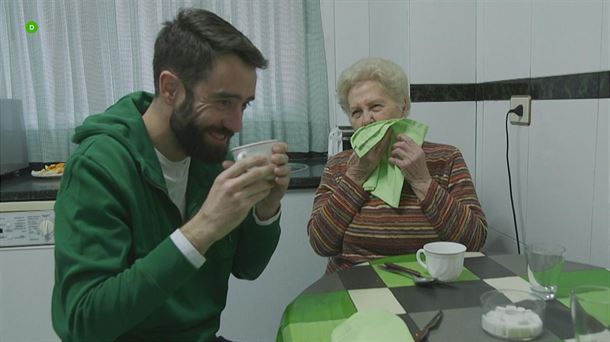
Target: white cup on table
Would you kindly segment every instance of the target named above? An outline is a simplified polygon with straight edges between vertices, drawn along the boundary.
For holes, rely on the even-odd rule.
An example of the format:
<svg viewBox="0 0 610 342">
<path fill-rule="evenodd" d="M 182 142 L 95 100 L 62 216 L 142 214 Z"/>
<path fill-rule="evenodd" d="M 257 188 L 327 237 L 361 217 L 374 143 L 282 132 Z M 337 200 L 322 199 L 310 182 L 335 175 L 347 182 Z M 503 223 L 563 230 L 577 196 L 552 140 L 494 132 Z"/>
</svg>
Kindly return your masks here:
<svg viewBox="0 0 610 342">
<path fill-rule="evenodd" d="M 427 270 L 430 275 L 442 281 L 452 281 L 457 279 L 463 271 L 463 264 L 466 248 L 467 247 L 459 243 L 442 241 L 424 244 L 423 249 L 419 249 L 416 254 L 416 258 L 418 263 Z M 425 256 L 425 260 L 421 258 L 423 254 Z"/>
</svg>

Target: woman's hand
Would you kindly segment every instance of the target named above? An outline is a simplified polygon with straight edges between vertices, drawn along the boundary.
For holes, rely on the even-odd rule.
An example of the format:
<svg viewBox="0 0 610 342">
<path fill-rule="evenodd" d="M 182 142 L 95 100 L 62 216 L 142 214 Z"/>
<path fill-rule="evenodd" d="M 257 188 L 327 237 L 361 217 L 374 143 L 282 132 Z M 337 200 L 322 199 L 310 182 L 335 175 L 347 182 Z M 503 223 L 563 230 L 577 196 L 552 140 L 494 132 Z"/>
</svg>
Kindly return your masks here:
<svg viewBox="0 0 610 342">
<path fill-rule="evenodd" d="M 389 162 L 399 167 L 407 181 L 410 184 L 419 200 L 423 200 L 426 195 L 432 179 L 428 170 L 425 158 L 425 154 L 422 148 L 410 138 L 404 134 L 397 136 L 397 142 L 392 146 L 392 150 Z"/>
<path fill-rule="evenodd" d="M 346 175 L 356 183 L 362 186 L 375 169 L 386 152 L 390 141 L 391 134 L 391 130 L 388 130 L 380 142 L 361 158 L 354 152 L 347 163 Z"/>
</svg>

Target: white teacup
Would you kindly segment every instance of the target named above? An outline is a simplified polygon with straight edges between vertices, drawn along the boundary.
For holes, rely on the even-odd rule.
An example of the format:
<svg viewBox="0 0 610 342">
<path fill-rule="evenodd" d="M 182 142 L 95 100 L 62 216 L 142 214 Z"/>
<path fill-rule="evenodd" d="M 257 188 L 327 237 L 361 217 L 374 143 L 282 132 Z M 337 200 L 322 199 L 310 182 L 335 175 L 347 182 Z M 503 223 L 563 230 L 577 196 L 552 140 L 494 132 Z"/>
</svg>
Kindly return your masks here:
<svg viewBox="0 0 610 342">
<path fill-rule="evenodd" d="M 463 268 L 463 264 L 466 247 L 460 243 L 440 241 L 442 242 L 435 242 L 424 244 L 423 249 L 419 249 L 416 254 L 416 259 L 421 266 L 427 269 L 430 275 L 442 281 L 449 281 L 456 280 L 462 272 Z M 425 254 L 425 263 L 422 259 L 422 254 Z"/>
<path fill-rule="evenodd" d="M 272 147 L 278 140 L 265 140 L 236 147 L 231 150 L 233 154 L 236 161 L 239 161 L 245 158 L 253 156 L 263 156 L 270 160 L 272 153 Z"/>
<path fill-rule="evenodd" d="M 266 140 L 257 142 L 236 147 L 231 150 L 235 159 L 235 161 L 239 161 L 248 157 L 259 156 L 267 157 L 265 158 L 271 163 L 272 149 L 273 145 L 278 142 L 275 140 Z M 271 176 L 266 177 L 267 180 L 272 180 L 275 178 L 272 174 Z"/>
</svg>

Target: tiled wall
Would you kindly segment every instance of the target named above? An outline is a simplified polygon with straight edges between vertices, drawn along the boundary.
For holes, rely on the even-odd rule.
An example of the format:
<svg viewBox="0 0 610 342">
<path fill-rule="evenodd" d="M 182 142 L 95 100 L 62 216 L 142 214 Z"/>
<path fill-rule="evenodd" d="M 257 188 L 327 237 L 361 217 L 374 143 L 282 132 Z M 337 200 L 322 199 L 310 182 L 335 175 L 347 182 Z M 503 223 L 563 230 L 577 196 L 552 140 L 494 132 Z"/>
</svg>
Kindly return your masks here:
<svg viewBox="0 0 610 342">
<path fill-rule="evenodd" d="M 605 99 L 571 99 L 533 100 L 532 105 L 532 125 L 528 127 L 510 126 L 514 188 L 514 194 L 518 204 L 517 215 L 523 237 L 529 242 L 552 241 L 565 245 L 570 259 L 610 267 L 610 238 L 608 216 L 608 97 L 606 89 Z M 478 1 L 477 6 L 477 83 L 509 79 L 560 75 L 608 70 L 608 22 L 610 7 L 607 0 L 587 1 Z M 486 247 L 493 250 L 514 250 L 514 232 L 510 210 L 504 154 L 504 118 L 509 105 L 508 101 L 484 101 L 477 104 L 478 129 L 477 134 L 477 187 L 490 222 L 490 244 Z M 508 16 L 513 18 L 512 25 L 503 25 Z"/>
<path fill-rule="evenodd" d="M 427 84 L 446 84 L 471 90 L 496 81 L 604 71 L 610 70 L 609 35 L 610 0 L 508 0 L 504 1 L 464 0 L 431 1 L 321 0 L 329 70 L 329 85 L 333 110 L 330 114 L 330 122 L 345 126 L 349 122 L 336 103 L 333 92 L 338 74 L 349 65 L 362 57 L 379 56 L 394 60 L 406 70 L 415 89 Z M 571 91 L 565 100 L 546 95 L 532 102 L 532 125 L 528 127 L 510 126 L 511 165 L 518 221 L 522 235 L 529 242 L 551 240 L 566 245 L 569 259 L 610 267 L 608 137 L 609 95 L 599 94 L 605 98 L 571 99 Z M 515 247 L 505 162 L 505 117 L 510 102 L 500 97 L 486 97 L 494 100 L 473 101 L 482 94 L 473 94 L 472 98 L 451 102 L 417 102 L 413 104 L 412 117 L 430 125 L 429 140 L 454 144 L 461 149 L 476 180 L 478 193 L 490 222 L 490 232 L 486 250 L 496 252 L 514 252 Z M 541 90 L 548 93 L 549 87 L 541 83 Z"/>
</svg>

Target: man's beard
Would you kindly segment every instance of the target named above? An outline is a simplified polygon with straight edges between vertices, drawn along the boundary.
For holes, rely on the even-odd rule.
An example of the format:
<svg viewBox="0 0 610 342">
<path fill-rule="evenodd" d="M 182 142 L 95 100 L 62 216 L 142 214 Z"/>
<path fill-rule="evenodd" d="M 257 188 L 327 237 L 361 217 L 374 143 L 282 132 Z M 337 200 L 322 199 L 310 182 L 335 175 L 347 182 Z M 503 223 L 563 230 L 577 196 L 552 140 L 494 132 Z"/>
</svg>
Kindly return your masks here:
<svg viewBox="0 0 610 342">
<path fill-rule="evenodd" d="M 192 91 L 186 89 L 186 94 L 184 102 L 178 109 L 174 111 L 170 117 L 170 126 L 175 136 L 187 155 L 195 159 L 208 163 L 220 163 L 226 159 L 228 148 L 228 142 L 224 147 L 212 146 L 206 140 L 207 132 L 215 131 L 223 134 L 230 138 L 234 133 L 223 127 L 204 127 L 194 110 L 193 96 Z"/>
</svg>

